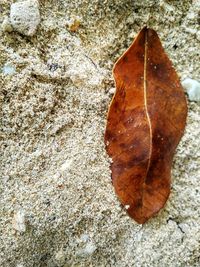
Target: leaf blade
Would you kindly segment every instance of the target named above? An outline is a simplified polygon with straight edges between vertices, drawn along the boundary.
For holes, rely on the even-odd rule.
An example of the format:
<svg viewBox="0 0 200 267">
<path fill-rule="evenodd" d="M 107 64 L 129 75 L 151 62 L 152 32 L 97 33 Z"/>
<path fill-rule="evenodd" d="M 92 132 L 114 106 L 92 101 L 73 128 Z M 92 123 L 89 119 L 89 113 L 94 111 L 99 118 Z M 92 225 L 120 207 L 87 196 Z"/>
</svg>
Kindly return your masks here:
<svg viewBox="0 0 200 267">
<path fill-rule="evenodd" d="M 184 130 L 187 112 L 186 100 L 177 75 L 161 44 L 156 32 L 145 27 L 140 32 L 135 39 L 133 43 L 116 63 L 113 69 L 113 73 L 116 84 L 116 92 L 111 103 L 108 114 L 105 136 L 106 149 L 108 154 L 113 160 L 111 167 L 113 184 L 116 192 L 122 204 L 129 205 L 128 214 L 139 223 L 143 223 L 159 211 L 164 205 L 170 193 L 170 175 L 173 156 Z M 169 121 L 166 117 L 166 109 L 169 116 Z"/>
</svg>

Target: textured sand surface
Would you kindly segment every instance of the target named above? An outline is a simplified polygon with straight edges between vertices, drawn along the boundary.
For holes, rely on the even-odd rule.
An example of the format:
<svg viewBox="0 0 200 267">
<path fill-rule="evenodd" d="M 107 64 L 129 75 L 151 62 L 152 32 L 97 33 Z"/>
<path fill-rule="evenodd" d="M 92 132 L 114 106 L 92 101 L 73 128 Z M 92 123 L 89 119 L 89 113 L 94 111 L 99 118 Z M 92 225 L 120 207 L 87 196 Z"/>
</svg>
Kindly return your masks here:
<svg viewBox="0 0 200 267">
<path fill-rule="evenodd" d="M 111 74 L 113 64 L 131 43 L 136 34 L 148 20 L 148 25 L 156 30 L 181 79 L 188 77 L 199 80 L 200 66 L 200 1 L 155 1 L 109 0 L 105 1 L 73 0 L 40 0 L 41 23 L 34 37 L 27 37 L 14 31 L 10 32 L 0 31 L 0 104 L 1 108 L 0 135 L 1 158 L 0 163 L 0 267 L 27 267 L 110 266 L 125 267 L 129 266 L 140 267 L 191 267 L 200 266 L 200 126 L 200 105 L 196 102 L 188 102 L 189 111 L 186 131 L 175 155 L 172 176 L 172 191 L 166 206 L 158 215 L 142 226 L 130 219 L 122 209 L 114 193 L 110 178 L 109 161 L 104 149 L 103 139 L 107 110 L 113 94 L 114 81 Z M 9 15 L 11 0 L 0 0 L 0 24 Z M 74 16 L 79 17 L 80 25 L 76 32 L 69 31 L 69 21 Z M 5 74 L 4 67 L 9 65 L 16 71 L 12 74 Z"/>
</svg>

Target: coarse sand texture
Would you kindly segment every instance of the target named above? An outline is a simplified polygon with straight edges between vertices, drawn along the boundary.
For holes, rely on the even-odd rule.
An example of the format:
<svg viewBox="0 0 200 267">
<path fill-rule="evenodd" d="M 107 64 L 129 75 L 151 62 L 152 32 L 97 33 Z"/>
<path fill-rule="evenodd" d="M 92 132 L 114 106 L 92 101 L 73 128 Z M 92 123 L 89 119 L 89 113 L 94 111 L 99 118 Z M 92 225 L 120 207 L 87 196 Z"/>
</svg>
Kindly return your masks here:
<svg viewBox="0 0 200 267">
<path fill-rule="evenodd" d="M 123 0 L 90 1 L 86 0 L 28 0 L 22 1 L 0 0 L 0 154 L 0 267 L 7 267 L 139 267 L 200 267 L 200 107 L 198 87 L 200 79 L 200 1 L 151 0 L 143 1 Z M 115 89 L 112 68 L 115 62 L 130 45 L 139 30 L 148 22 L 148 26 L 157 31 L 167 53 L 183 83 L 188 102 L 188 114 L 186 131 L 177 149 L 173 164 L 171 193 L 166 206 L 156 217 L 151 219 L 145 225 L 140 225 L 127 216 L 115 194 L 111 181 L 110 162 L 104 147 L 104 135 L 107 111 Z"/>
</svg>

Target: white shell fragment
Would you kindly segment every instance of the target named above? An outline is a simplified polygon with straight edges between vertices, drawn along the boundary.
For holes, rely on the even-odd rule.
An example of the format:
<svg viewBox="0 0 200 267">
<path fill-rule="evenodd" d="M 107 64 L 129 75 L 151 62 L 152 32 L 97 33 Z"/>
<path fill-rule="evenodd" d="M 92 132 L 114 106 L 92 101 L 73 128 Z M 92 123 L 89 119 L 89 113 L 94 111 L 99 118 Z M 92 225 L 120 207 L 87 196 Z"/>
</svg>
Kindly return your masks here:
<svg viewBox="0 0 200 267">
<path fill-rule="evenodd" d="M 37 0 L 28 0 L 26 1 L 13 3 L 11 6 L 10 15 L 10 20 L 13 27 L 16 31 L 24 35 L 30 36 L 34 35 L 40 22 L 39 4 Z"/>
<path fill-rule="evenodd" d="M 20 232 L 24 232 L 26 231 L 25 218 L 25 212 L 23 210 L 19 210 L 15 212 L 12 223 L 13 224 L 13 228 L 18 231 Z"/>
<path fill-rule="evenodd" d="M 182 83 L 182 85 L 186 91 L 188 95 L 190 100 L 193 101 L 200 101 L 200 84 L 199 82 L 195 80 L 190 78 L 186 78 Z"/>
</svg>

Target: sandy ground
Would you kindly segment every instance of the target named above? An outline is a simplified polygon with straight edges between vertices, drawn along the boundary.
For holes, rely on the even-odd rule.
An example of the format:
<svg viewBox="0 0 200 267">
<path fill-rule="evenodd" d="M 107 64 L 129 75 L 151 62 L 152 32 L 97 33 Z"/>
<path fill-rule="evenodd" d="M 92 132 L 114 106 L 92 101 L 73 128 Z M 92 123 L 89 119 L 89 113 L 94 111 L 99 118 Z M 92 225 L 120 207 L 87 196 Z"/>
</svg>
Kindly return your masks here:
<svg viewBox="0 0 200 267">
<path fill-rule="evenodd" d="M 157 1 L 107 0 L 103 1 L 75 0 L 40 0 L 41 22 L 36 34 L 30 38 L 16 32 L 0 32 L 0 71 L 7 63 L 16 69 L 13 75 L 0 74 L 1 137 L 0 186 L 0 266 L 5 267 L 62 267 L 74 266 L 161 267 L 191 267 L 200 266 L 200 126 L 200 105 L 195 102 L 188 102 L 189 111 L 186 131 L 175 156 L 172 174 L 172 188 L 170 197 L 165 208 L 155 217 L 142 226 L 136 223 L 126 215 L 115 195 L 110 179 L 109 160 L 104 149 L 103 137 L 105 128 L 107 110 L 113 94 L 114 81 L 111 74 L 113 64 L 131 43 L 135 35 L 147 23 L 157 31 L 168 54 L 182 80 L 187 77 L 200 79 L 200 1 Z M 9 15 L 11 0 L 0 0 L 0 23 Z M 78 16 L 82 23 L 75 33 L 68 31 L 68 21 L 73 16 Z M 16 219 L 20 214 L 23 221 L 16 227 Z"/>
</svg>

